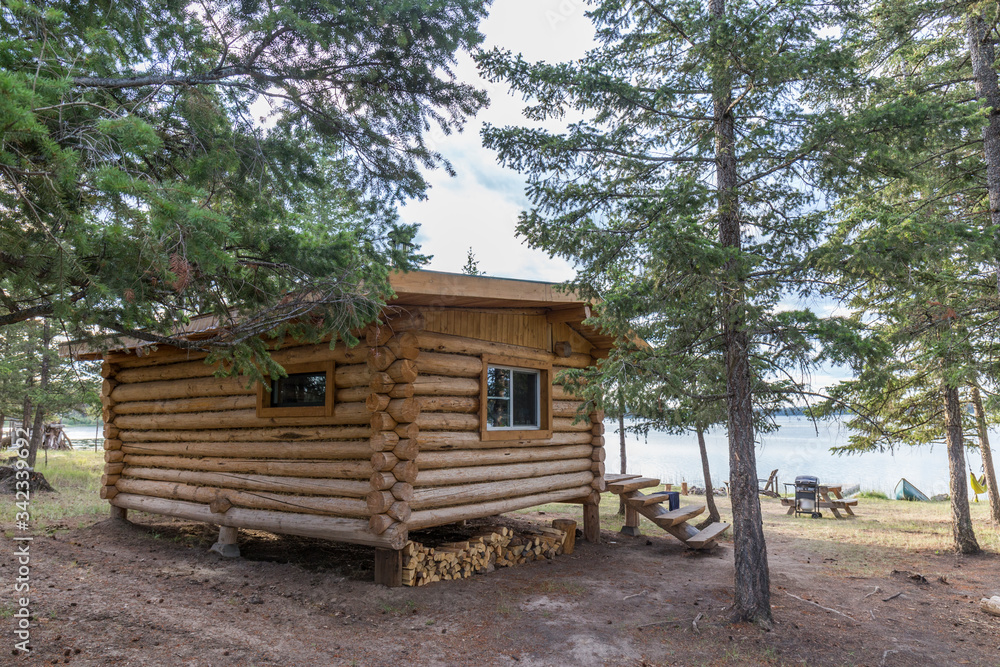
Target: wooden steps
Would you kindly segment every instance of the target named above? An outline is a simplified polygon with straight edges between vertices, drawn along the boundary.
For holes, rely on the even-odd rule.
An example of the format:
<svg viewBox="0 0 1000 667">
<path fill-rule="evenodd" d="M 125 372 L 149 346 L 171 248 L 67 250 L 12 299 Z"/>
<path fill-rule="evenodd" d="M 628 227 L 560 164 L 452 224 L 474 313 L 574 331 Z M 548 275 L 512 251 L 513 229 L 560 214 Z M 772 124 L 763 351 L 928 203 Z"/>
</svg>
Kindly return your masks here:
<svg viewBox="0 0 1000 667">
<path fill-rule="evenodd" d="M 610 492 L 620 495 L 624 495 L 631 492 L 644 488 L 656 487 L 660 485 L 660 480 L 653 478 L 638 477 L 625 480 L 620 480 L 612 482 L 608 482 L 607 487 Z"/>
<path fill-rule="evenodd" d="M 696 549 L 701 549 L 714 542 L 714 538 L 719 536 L 729 528 L 728 524 L 719 522 L 712 524 L 686 541 L 688 545 Z"/>
<path fill-rule="evenodd" d="M 625 526 L 621 529 L 623 533 L 633 536 L 639 536 L 639 515 L 644 516 L 661 528 L 693 549 L 708 549 L 717 545 L 716 539 L 730 527 L 727 523 L 715 523 L 700 531 L 686 521 L 703 513 L 707 507 L 703 505 L 690 505 L 673 510 L 668 510 L 661 504 L 669 500 L 668 492 L 653 492 L 646 495 L 639 490 L 660 486 L 660 480 L 636 475 L 606 475 L 607 490 L 623 497 L 627 506 Z"/>
<path fill-rule="evenodd" d="M 662 527 L 667 526 L 675 526 L 699 515 L 705 511 L 705 505 L 690 505 L 660 514 L 651 518 L 653 522 Z"/>
</svg>

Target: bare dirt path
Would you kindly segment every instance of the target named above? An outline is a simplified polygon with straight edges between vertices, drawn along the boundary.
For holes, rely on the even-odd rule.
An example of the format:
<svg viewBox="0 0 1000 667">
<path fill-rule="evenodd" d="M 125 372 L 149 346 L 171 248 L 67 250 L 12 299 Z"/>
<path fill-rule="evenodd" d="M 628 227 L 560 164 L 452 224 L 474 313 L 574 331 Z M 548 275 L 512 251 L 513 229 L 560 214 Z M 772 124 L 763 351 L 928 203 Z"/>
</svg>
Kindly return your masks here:
<svg viewBox="0 0 1000 667">
<path fill-rule="evenodd" d="M 437 583 L 425 587 L 389 589 L 371 584 L 372 551 L 311 540 L 241 532 L 242 559 L 227 560 L 206 551 L 216 534 L 207 526 L 150 515 L 136 515 L 132 526 L 103 522 L 36 538 L 32 545 L 33 655 L 13 657 L 11 632 L 5 632 L 0 665 L 290 665 L 831 665 L 1000 665 L 1000 620 L 979 612 L 979 597 L 1000 594 L 1000 559 L 995 554 L 972 558 L 930 553 L 881 554 L 871 576 L 845 575 L 836 543 L 768 534 L 776 628 L 771 632 L 728 622 L 732 580 L 732 551 L 726 543 L 710 553 L 692 552 L 665 534 L 631 538 L 606 530 L 601 545 L 579 543 L 574 554 L 458 581 Z M 0 560 L 0 580 L 12 582 L 15 564 L 8 556 Z M 9 593 L 0 599 L 0 625 L 11 628 Z M 555 517 L 521 514 L 501 518 L 507 523 Z M 776 520 L 781 508 L 767 507 L 766 518 Z"/>
</svg>

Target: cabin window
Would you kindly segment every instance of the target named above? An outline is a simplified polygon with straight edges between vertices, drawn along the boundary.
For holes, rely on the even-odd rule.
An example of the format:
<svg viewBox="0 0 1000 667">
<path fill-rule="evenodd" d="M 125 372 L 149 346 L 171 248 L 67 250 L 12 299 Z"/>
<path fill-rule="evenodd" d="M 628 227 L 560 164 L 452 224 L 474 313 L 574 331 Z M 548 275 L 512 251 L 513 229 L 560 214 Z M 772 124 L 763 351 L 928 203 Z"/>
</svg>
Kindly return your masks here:
<svg viewBox="0 0 1000 667">
<path fill-rule="evenodd" d="M 284 367 L 288 376 L 281 378 L 269 378 L 266 384 L 258 388 L 257 413 L 259 417 L 279 418 L 284 417 L 327 417 L 332 415 L 335 391 L 333 361 L 316 363 L 291 365 Z"/>
<path fill-rule="evenodd" d="M 550 366 L 534 361 L 485 356 L 483 360 L 484 364 L 481 393 L 481 434 L 484 440 L 539 438 L 551 436 L 549 376 Z"/>
</svg>

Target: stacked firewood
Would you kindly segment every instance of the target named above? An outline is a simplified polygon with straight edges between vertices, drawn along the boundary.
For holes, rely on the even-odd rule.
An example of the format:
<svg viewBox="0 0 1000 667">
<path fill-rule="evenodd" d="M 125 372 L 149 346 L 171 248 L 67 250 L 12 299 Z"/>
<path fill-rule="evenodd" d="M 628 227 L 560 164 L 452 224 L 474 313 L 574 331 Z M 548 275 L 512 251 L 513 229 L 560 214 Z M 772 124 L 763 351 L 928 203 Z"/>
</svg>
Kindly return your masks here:
<svg viewBox="0 0 1000 667">
<path fill-rule="evenodd" d="M 404 547 L 402 583 L 407 586 L 422 586 L 432 582 L 467 578 L 475 574 L 482 574 L 493 571 L 497 567 L 509 567 L 536 560 L 551 559 L 562 553 L 567 533 L 556 528 L 540 527 L 518 534 L 505 526 L 478 533 L 464 541 L 444 543 L 434 547 L 428 547 L 415 541 L 408 541 Z"/>
</svg>

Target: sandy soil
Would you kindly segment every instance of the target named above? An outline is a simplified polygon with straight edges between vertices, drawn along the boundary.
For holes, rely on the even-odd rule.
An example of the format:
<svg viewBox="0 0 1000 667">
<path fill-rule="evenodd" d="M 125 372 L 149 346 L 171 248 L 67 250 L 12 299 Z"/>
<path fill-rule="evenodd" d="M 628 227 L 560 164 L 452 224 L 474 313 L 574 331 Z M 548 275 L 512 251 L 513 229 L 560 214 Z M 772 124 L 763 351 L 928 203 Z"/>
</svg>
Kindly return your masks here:
<svg viewBox="0 0 1000 667">
<path fill-rule="evenodd" d="M 693 552 L 647 523 L 649 534 L 635 539 L 605 530 L 602 545 L 579 543 L 574 554 L 453 582 L 442 582 L 419 588 L 389 589 L 372 584 L 373 550 L 241 531 L 242 559 L 224 559 L 207 551 L 216 534 L 208 526 L 137 513 L 126 526 L 107 521 L 38 538 L 32 544 L 32 610 L 35 616 L 32 656 L 13 657 L 11 632 L 5 629 L 0 664 L 145 665 L 592 665 L 1000 665 L 1000 620 L 981 613 L 978 599 L 1000 593 L 1000 559 L 995 554 L 967 559 L 947 554 L 897 553 L 894 567 L 869 576 L 845 575 L 837 565 L 836 544 L 769 535 L 775 628 L 771 633 L 728 621 L 732 595 L 732 548 L 727 542 L 710 553 Z M 0 573 L 6 591 L 15 571 L 7 538 Z M 548 522 L 553 514 L 503 516 L 508 526 L 532 519 Z M 11 627 L 9 591 L 0 600 L 1 626 Z"/>
</svg>

